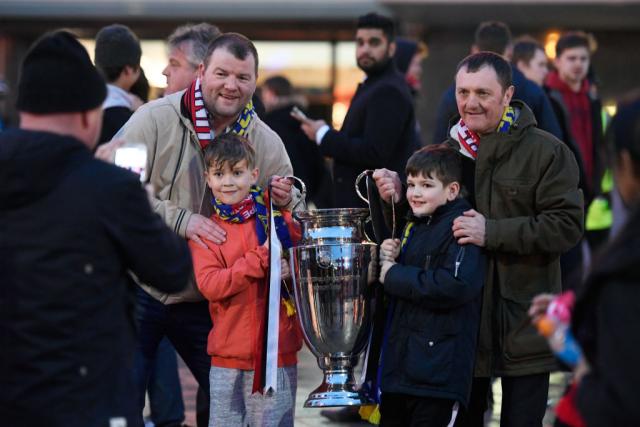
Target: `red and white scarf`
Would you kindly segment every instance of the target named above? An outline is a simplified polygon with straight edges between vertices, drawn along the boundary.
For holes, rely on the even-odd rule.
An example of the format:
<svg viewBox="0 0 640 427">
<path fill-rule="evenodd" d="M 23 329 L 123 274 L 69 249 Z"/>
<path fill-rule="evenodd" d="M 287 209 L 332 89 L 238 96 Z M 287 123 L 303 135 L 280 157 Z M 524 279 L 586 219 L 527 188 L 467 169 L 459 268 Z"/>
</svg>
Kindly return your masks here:
<svg viewBox="0 0 640 427">
<path fill-rule="evenodd" d="M 469 129 L 461 118 L 458 123 L 451 128 L 450 132 L 450 136 L 458 142 L 460 146 L 460 152 L 466 156 L 476 160 L 480 142 L 480 136 L 475 132 Z M 504 110 L 504 112 L 500 122 L 496 130 L 499 133 L 507 133 L 519 115 L 519 111 L 510 106 Z"/>
</svg>

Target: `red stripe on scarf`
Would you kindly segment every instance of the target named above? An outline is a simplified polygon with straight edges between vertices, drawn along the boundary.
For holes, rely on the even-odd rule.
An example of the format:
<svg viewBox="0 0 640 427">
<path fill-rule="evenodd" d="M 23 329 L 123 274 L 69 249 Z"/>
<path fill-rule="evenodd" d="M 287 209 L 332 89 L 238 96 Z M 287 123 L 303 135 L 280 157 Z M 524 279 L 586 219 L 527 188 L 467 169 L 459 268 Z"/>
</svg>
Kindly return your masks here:
<svg viewBox="0 0 640 427">
<path fill-rule="evenodd" d="M 196 132 L 202 149 L 206 147 L 212 139 L 211 134 L 211 128 L 209 124 L 208 115 L 201 92 L 200 80 L 196 78 L 187 89 L 182 98 L 183 103 L 189 113 L 189 116 Z M 201 110 L 204 111 L 204 117 L 198 117 L 197 115 Z M 206 125 L 198 125 L 198 120 L 206 121 Z M 201 105 L 196 105 L 197 101 L 201 101 Z"/>
</svg>

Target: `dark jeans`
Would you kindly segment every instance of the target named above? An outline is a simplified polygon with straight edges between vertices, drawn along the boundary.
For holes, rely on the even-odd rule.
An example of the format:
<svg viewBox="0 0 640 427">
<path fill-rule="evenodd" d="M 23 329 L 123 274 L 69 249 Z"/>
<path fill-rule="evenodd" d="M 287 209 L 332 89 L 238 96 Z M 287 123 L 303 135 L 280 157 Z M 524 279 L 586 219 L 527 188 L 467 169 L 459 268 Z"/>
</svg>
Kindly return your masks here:
<svg viewBox="0 0 640 427">
<path fill-rule="evenodd" d="M 149 380 L 148 387 L 150 410 L 150 417 L 156 427 L 177 427 L 181 426 L 185 419 L 185 410 L 182 395 L 182 390 L 178 373 L 177 359 L 175 350 L 167 338 L 163 338 L 160 342 Z"/>
<path fill-rule="evenodd" d="M 167 337 L 190 370 L 209 401 L 209 382 L 210 358 L 207 353 L 207 339 L 212 326 L 207 301 L 165 305 L 156 300 L 138 286 L 137 293 L 137 318 L 139 329 L 139 344 L 135 364 L 135 378 L 139 390 L 146 390 L 159 345 L 162 338 Z M 141 418 L 144 405 L 144 393 L 139 393 L 137 400 Z M 208 414 L 209 407 L 201 409 Z"/>
<path fill-rule="evenodd" d="M 404 394 L 388 393 L 383 392 L 381 396 L 380 413 L 381 411 L 381 427 L 446 427 L 452 418 L 453 400 L 427 397 L 421 397 Z"/>
<path fill-rule="evenodd" d="M 500 422 L 501 427 L 541 427 L 546 410 L 549 384 L 549 373 L 514 377 L 501 377 L 502 391 L 502 404 Z M 484 414 L 488 407 L 488 397 L 491 385 L 491 378 L 473 378 L 471 397 L 467 410 L 460 413 L 454 427 L 484 427 Z"/>
</svg>

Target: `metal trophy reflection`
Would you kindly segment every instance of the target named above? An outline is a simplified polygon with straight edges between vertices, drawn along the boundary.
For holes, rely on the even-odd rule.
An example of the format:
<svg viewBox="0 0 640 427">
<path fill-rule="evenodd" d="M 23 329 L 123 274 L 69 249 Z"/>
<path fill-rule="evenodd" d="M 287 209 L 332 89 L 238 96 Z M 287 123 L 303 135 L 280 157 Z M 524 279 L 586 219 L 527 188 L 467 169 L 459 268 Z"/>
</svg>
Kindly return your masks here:
<svg viewBox="0 0 640 427">
<path fill-rule="evenodd" d="M 351 209 L 322 209 L 293 213 L 301 226 L 302 238 L 298 245 L 290 249 L 290 260 L 297 311 L 306 342 L 316 357 L 324 375 L 323 383 L 310 394 L 304 405 L 308 407 L 352 406 L 372 403 L 371 398 L 359 391 L 355 379 L 353 370 L 357 363 L 359 355 L 366 345 L 371 327 L 371 297 L 373 293 L 372 284 L 377 280 L 377 245 L 368 239 L 364 231 L 364 223 L 369 215 L 368 209 L 355 208 Z"/>
</svg>

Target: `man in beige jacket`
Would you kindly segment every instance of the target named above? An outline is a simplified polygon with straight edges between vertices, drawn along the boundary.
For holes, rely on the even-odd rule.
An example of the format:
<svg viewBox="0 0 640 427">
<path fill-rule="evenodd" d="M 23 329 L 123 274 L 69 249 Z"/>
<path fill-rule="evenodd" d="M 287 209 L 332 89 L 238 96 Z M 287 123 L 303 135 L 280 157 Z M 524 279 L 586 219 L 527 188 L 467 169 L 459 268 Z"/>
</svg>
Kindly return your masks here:
<svg viewBox="0 0 640 427">
<path fill-rule="evenodd" d="M 252 42 L 240 34 L 228 33 L 217 38 L 210 46 L 204 63 L 200 65 L 197 79 L 188 88 L 147 104 L 138 110 L 116 136 L 131 142 L 143 142 L 147 147 L 148 157 L 146 175 L 156 194 L 151 203 L 154 209 L 177 234 L 206 247 L 205 240 L 218 244 L 225 240 L 225 233 L 210 218 L 210 195 L 205 190 L 203 149 L 216 135 L 230 131 L 246 136 L 255 149 L 260 185 L 266 186 L 272 176 L 272 197 L 276 205 L 292 207 L 297 197 L 289 181 L 283 177 L 293 174 L 291 164 L 281 139 L 255 114 L 250 101 L 255 90 L 259 56 Z M 145 387 L 159 341 L 167 335 L 208 397 L 210 360 L 206 351 L 207 338 L 211 325 L 207 304 L 192 283 L 186 291 L 179 294 L 160 294 L 149 288 L 139 289 L 138 294 L 141 345 L 137 363 L 137 379 L 140 390 Z M 140 410 L 144 404 L 144 395 L 139 393 Z"/>
</svg>

